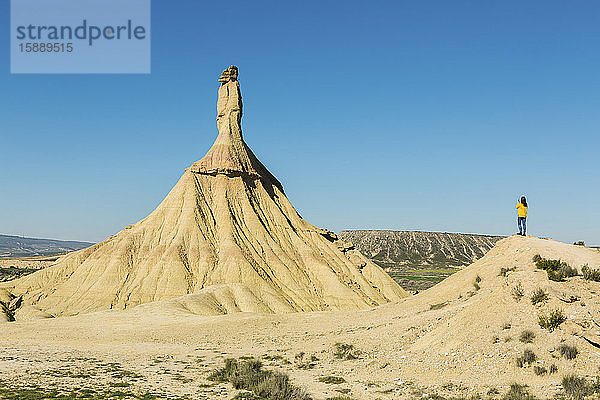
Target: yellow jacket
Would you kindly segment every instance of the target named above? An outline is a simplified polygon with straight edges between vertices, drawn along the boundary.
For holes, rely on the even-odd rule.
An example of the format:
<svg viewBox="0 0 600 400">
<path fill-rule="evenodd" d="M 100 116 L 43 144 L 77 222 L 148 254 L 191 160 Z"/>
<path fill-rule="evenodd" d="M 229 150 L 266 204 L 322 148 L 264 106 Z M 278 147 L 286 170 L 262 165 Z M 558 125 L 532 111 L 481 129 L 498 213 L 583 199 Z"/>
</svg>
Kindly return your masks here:
<svg viewBox="0 0 600 400">
<path fill-rule="evenodd" d="M 516 208 L 518 211 L 518 217 L 527 217 L 527 207 L 523 205 L 523 204 L 519 202 L 516 206 Z"/>
</svg>

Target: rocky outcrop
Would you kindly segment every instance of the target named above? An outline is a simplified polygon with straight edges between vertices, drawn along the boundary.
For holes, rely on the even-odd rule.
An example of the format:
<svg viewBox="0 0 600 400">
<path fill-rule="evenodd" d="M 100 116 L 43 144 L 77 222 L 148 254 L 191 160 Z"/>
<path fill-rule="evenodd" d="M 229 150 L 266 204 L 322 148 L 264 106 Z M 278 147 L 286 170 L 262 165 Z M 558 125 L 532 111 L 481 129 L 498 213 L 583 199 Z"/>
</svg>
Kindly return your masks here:
<svg viewBox="0 0 600 400">
<path fill-rule="evenodd" d="M 361 230 L 339 232 L 339 236 L 344 240 L 351 242 L 366 256 L 381 265 L 390 266 L 402 266 L 413 267 L 430 266 L 441 267 L 469 265 L 486 254 L 503 237 L 469 234 L 406 231 Z"/>
<path fill-rule="evenodd" d="M 324 310 L 357 310 L 396 300 L 408 295 L 384 271 L 334 234 L 316 227 L 303 220 L 286 197 L 280 184 L 244 143 L 241 129 L 242 101 L 236 66 L 223 71 L 218 92 L 217 115 L 218 137 L 206 156 L 186 170 L 179 181 L 163 201 L 149 216 L 100 243 L 62 257 L 56 264 L 20 279 L 0 284 L 14 296 L 23 296 L 23 312 L 14 311 L 15 319 L 70 315 L 101 310 L 130 308 L 141 304 L 193 295 L 193 299 L 178 299 L 177 304 L 193 304 L 194 309 L 211 314 L 246 311 L 279 313 Z"/>
</svg>

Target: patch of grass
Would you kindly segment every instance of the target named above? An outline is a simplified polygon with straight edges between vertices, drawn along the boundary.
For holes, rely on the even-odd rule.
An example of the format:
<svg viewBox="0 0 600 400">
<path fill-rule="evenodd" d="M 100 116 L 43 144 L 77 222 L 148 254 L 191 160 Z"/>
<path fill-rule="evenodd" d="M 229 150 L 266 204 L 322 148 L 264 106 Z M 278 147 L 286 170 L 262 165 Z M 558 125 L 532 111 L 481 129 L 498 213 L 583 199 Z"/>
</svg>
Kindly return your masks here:
<svg viewBox="0 0 600 400">
<path fill-rule="evenodd" d="M 390 274 L 393 278 L 402 279 L 406 279 L 416 281 L 421 281 L 440 282 L 446 278 L 444 277 L 422 276 L 406 275 L 402 275 Z"/>
<path fill-rule="evenodd" d="M 448 267 L 450 268 L 428 268 L 416 269 L 412 269 L 411 272 L 422 274 L 440 273 L 441 274 L 452 274 L 462 269 L 458 268 L 452 268 Z"/>
<path fill-rule="evenodd" d="M 335 376 L 322 376 L 324 377 L 319 377 L 318 380 L 320 382 L 328 384 L 340 384 L 346 382 L 344 378 Z"/>
<path fill-rule="evenodd" d="M 539 305 L 537 304 L 543 303 L 547 301 L 549 297 L 547 292 L 541 288 L 537 288 L 532 294 L 530 299 L 533 305 Z"/>
<path fill-rule="evenodd" d="M 549 315 L 541 314 L 538 320 L 540 327 L 547 329 L 551 332 L 560 326 L 566 319 L 564 314 L 560 309 L 556 309 L 551 311 Z"/>
<path fill-rule="evenodd" d="M 530 365 L 537 360 L 537 357 L 533 351 L 529 349 L 524 349 L 523 354 L 516 359 L 517 365 L 517 366 L 522 368 Z"/>
<path fill-rule="evenodd" d="M 518 302 L 521 300 L 524 295 L 524 290 L 521 283 L 520 282 L 512 289 L 511 293 L 512 297 Z"/>
<path fill-rule="evenodd" d="M 519 337 L 519 340 L 524 343 L 532 343 L 535 337 L 535 333 L 533 331 L 529 330 L 526 330 L 522 331 Z"/>
<path fill-rule="evenodd" d="M 129 391 L 114 390 L 110 387 L 93 389 L 87 388 L 40 387 L 35 385 L 23 386 L 24 387 L 15 386 L 6 382 L 0 382 L 0 398 L 4 400 L 57 400 L 102 399 L 111 399 L 115 400 L 119 399 L 140 400 L 156 400 L 158 396 L 149 392 L 139 393 Z M 183 397 L 176 396 L 172 400 L 183 400 Z"/>
<path fill-rule="evenodd" d="M 561 344 L 558 348 L 559 351 L 562 356 L 568 360 L 572 360 L 576 358 L 578 354 L 578 350 L 576 346 L 569 345 L 565 344 Z"/>
<path fill-rule="evenodd" d="M 570 374 L 563 377 L 562 382 L 563 389 L 567 397 L 574 400 L 581 400 L 585 397 L 588 392 L 588 385 L 586 380 L 582 377 L 578 377 L 574 375 Z"/>
<path fill-rule="evenodd" d="M 336 343 L 335 342 L 333 354 L 334 358 L 338 359 L 347 360 L 352 360 L 360 358 L 361 350 L 355 349 L 353 345 L 344 343 L 338 343 L 340 342 Z"/>
<path fill-rule="evenodd" d="M 582 268 L 582 274 L 584 279 L 593 281 L 600 282 L 600 269 L 591 269 L 586 263 Z"/>
<path fill-rule="evenodd" d="M 499 272 L 498 276 L 506 277 L 510 271 L 511 272 L 512 272 L 516 270 L 516 267 L 512 267 L 508 268 L 506 267 L 502 267 Z"/>
<path fill-rule="evenodd" d="M 553 364 L 551 365 L 550 365 L 549 369 L 549 373 L 552 374 L 557 372 L 558 371 L 558 367 L 554 364 Z"/>
<path fill-rule="evenodd" d="M 514 383 L 515 384 L 511 384 L 509 391 L 502 397 L 502 400 L 536 400 L 536 397 L 529 392 L 526 385 L 522 385 Z"/>
<path fill-rule="evenodd" d="M 444 302 L 442 303 L 434 304 L 430 305 L 430 310 L 437 310 L 442 308 L 448 305 L 448 302 Z"/>
<path fill-rule="evenodd" d="M 218 382 L 230 382 L 235 389 L 243 389 L 251 392 L 258 397 L 265 400 L 311 400 L 311 397 L 301 389 L 291 384 L 288 376 L 282 373 L 265 370 L 262 369 L 262 363 L 258 360 L 246 360 L 239 362 L 237 359 L 225 359 L 225 365 L 223 368 L 214 370 L 207 379 Z"/>
</svg>

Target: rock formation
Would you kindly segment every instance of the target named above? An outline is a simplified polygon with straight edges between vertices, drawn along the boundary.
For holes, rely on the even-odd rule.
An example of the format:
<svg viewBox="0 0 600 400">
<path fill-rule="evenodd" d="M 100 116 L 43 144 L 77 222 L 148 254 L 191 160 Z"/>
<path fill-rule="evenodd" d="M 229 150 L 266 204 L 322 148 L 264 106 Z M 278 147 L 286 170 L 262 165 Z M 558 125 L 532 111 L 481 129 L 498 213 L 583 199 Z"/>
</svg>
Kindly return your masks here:
<svg viewBox="0 0 600 400">
<path fill-rule="evenodd" d="M 69 315 L 100 310 L 129 308 L 144 303 L 170 299 L 192 294 L 195 301 L 211 301 L 209 305 L 196 304 L 195 308 L 209 314 L 219 314 L 234 311 L 255 311 L 271 313 L 323 310 L 349 310 L 365 308 L 400 299 L 407 295 L 385 272 L 331 232 L 313 226 L 302 219 L 287 199 L 279 182 L 259 161 L 244 142 L 241 129 L 242 103 L 237 68 L 233 66 L 224 71 L 219 81 L 217 112 L 218 137 L 206 156 L 186 170 L 179 181 L 159 206 L 146 218 L 102 242 L 62 257 L 55 265 L 17 280 L 0 285 L 13 298 L 22 296 L 22 306 L 12 311 L 15 320 Z"/>
</svg>

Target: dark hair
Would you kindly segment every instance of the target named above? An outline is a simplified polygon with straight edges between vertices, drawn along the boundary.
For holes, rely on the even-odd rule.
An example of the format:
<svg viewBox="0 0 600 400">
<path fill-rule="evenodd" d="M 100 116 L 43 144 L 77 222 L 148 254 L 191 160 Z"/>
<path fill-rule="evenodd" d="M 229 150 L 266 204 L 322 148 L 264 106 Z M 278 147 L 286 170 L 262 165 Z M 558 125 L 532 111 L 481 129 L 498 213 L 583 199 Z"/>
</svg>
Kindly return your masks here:
<svg viewBox="0 0 600 400">
<path fill-rule="evenodd" d="M 527 202 L 525 196 L 522 196 L 521 199 L 521 204 L 523 204 L 526 208 L 527 206 Z"/>
</svg>

